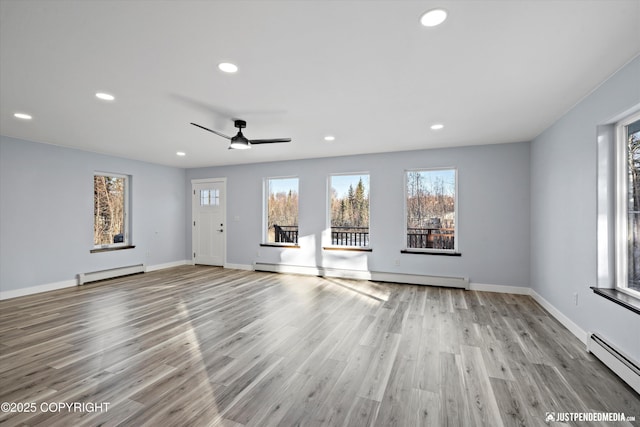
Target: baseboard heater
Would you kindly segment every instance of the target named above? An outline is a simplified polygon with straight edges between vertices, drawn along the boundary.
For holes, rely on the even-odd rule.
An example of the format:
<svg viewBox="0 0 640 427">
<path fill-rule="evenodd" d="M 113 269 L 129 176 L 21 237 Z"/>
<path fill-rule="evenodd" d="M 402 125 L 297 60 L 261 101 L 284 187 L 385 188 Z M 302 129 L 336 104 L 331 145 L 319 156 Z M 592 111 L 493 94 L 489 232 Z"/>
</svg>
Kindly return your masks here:
<svg viewBox="0 0 640 427">
<path fill-rule="evenodd" d="M 283 264 L 255 263 L 254 270 L 259 271 L 296 274 L 311 275 L 325 277 L 365 280 L 422 285 L 449 287 L 464 289 L 469 289 L 469 278 L 422 275 L 399 273 L 339 269 L 323 267 L 314 267 L 287 265 Z"/>
<path fill-rule="evenodd" d="M 103 270 L 85 273 L 79 273 L 77 277 L 78 279 L 78 285 L 82 285 L 91 282 L 113 278 L 128 275 L 140 273 L 144 273 L 146 269 L 144 264 L 134 265 Z"/>
<path fill-rule="evenodd" d="M 587 343 L 587 350 L 600 360 L 617 375 L 637 392 L 640 393 L 640 364 L 626 355 L 595 333 L 591 333 L 588 338 Z"/>
</svg>

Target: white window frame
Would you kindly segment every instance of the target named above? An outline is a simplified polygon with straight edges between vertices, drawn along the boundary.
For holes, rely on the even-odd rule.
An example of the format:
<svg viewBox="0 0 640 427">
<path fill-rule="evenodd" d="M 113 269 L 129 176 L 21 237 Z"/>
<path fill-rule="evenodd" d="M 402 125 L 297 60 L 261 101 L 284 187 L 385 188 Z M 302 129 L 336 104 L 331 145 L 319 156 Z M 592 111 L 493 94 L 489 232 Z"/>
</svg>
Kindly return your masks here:
<svg viewBox="0 0 640 427">
<path fill-rule="evenodd" d="M 367 171 L 362 171 L 360 172 L 332 173 L 327 178 L 327 206 L 326 227 L 329 231 L 329 243 L 324 247 L 331 248 L 360 249 L 372 249 L 371 216 L 371 173 Z M 369 210 L 368 245 L 364 246 L 342 245 L 333 245 L 331 235 L 331 194 L 332 182 L 331 178 L 335 176 L 358 176 L 360 175 L 367 175 L 369 178 L 368 188 L 369 206 Z"/>
<path fill-rule="evenodd" d="M 98 176 L 110 177 L 124 179 L 124 186 L 123 184 L 124 192 L 124 208 L 123 217 L 124 235 L 123 242 L 97 245 L 93 241 L 93 249 L 109 249 L 113 248 L 126 247 L 131 245 L 130 238 L 130 198 L 131 190 L 130 186 L 131 178 L 129 175 L 114 173 L 95 171 L 92 176 L 94 184 L 95 182 L 95 177 Z M 93 220 L 95 221 L 95 210 L 93 213 Z M 94 194 L 94 210 L 95 208 L 95 192 Z M 94 193 L 95 191 L 95 183 L 94 185 Z M 94 230 L 95 228 L 95 222 L 94 224 Z"/>
<path fill-rule="evenodd" d="M 459 193 L 458 189 L 459 183 L 459 175 L 457 167 L 452 166 L 450 167 L 435 167 L 423 168 L 405 169 L 403 176 L 403 238 L 404 238 L 402 247 L 408 252 L 419 252 L 441 254 L 441 253 L 450 254 L 459 254 L 459 244 L 460 240 L 459 235 L 459 228 L 458 219 L 459 215 L 458 208 L 459 204 L 458 203 Z M 408 236 L 407 230 L 408 228 L 408 212 L 407 199 L 408 189 L 407 185 L 408 177 L 408 173 L 413 172 L 427 172 L 444 171 L 447 170 L 453 170 L 454 172 L 455 185 L 454 206 L 454 249 L 413 248 L 407 246 Z"/>
<path fill-rule="evenodd" d="M 286 247 L 291 246 L 296 247 L 299 245 L 300 229 L 299 219 L 300 209 L 300 181 L 299 176 L 295 175 L 285 176 L 265 177 L 263 180 L 263 199 L 262 242 L 263 245 L 274 246 L 281 246 Z M 298 182 L 298 243 L 276 242 L 268 242 L 268 228 L 269 214 L 268 210 L 269 202 L 269 180 L 278 180 L 279 179 L 296 179 Z"/>
<path fill-rule="evenodd" d="M 640 297 L 640 292 L 628 288 L 628 224 L 627 220 L 628 202 L 627 152 L 626 127 L 632 123 L 640 120 L 640 112 L 637 112 L 616 123 L 615 140 L 615 212 L 615 278 L 614 283 L 617 290 L 637 298 Z"/>
</svg>

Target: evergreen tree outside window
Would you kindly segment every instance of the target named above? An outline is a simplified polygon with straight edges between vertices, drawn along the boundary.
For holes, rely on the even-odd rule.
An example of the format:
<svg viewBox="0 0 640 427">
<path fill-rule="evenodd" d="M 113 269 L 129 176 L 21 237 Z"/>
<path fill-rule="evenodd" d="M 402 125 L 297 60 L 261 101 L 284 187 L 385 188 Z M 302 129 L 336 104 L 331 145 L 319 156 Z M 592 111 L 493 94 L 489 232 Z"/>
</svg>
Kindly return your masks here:
<svg viewBox="0 0 640 427">
<path fill-rule="evenodd" d="M 369 222 L 370 216 L 370 204 L 369 200 L 370 188 L 369 174 L 331 175 L 329 180 L 330 196 L 330 212 L 331 246 L 342 246 L 368 248 L 370 244 Z"/>
</svg>

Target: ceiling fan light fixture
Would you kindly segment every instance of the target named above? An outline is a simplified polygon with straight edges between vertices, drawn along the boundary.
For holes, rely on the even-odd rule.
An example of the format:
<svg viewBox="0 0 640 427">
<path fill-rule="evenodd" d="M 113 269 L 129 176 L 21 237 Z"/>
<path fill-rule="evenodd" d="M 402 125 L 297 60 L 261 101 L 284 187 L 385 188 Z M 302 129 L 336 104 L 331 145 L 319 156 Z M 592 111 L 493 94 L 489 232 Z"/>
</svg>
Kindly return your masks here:
<svg viewBox="0 0 640 427">
<path fill-rule="evenodd" d="M 226 73 L 235 73 L 238 71 L 238 67 L 234 64 L 232 63 L 225 62 L 218 64 L 218 68 L 222 71 Z"/>
<path fill-rule="evenodd" d="M 447 18 L 447 12 L 443 9 L 433 9 L 426 12 L 422 15 L 420 21 L 423 26 L 428 27 L 434 27 L 439 25 L 443 23 Z"/>
<path fill-rule="evenodd" d="M 248 140 L 240 133 L 239 134 L 239 135 L 234 136 L 231 140 L 230 148 L 233 149 L 248 149 L 250 148 L 250 144 Z"/>
<path fill-rule="evenodd" d="M 291 142 L 291 138 L 260 139 L 254 139 L 250 140 L 243 135 L 242 129 L 246 128 L 246 121 L 239 119 L 234 119 L 234 127 L 238 128 L 239 130 L 235 136 L 231 137 L 219 132 L 200 125 L 196 123 L 191 122 L 191 124 L 202 129 L 215 134 L 228 140 L 230 140 L 230 144 L 229 149 L 247 149 L 251 148 L 251 145 L 258 144 L 286 143 Z"/>
</svg>

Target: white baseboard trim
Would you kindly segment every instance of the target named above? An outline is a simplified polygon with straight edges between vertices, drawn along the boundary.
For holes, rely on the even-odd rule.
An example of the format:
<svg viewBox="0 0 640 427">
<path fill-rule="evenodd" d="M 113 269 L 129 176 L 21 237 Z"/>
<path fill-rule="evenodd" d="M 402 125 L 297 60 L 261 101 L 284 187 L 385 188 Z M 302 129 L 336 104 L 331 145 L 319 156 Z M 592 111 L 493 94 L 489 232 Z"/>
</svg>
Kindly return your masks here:
<svg viewBox="0 0 640 427">
<path fill-rule="evenodd" d="M 147 266 L 146 268 L 146 272 L 150 272 L 164 269 L 169 268 L 186 265 L 190 265 L 192 264 L 191 260 L 178 260 L 180 261 L 176 261 L 165 263 Z"/>
<path fill-rule="evenodd" d="M 342 269 L 324 267 L 302 266 L 280 264 L 260 263 L 254 263 L 254 269 L 258 271 L 267 271 L 271 272 L 308 275 L 327 277 L 386 282 L 449 287 L 468 289 L 469 283 L 468 278 L 446 277 L 412 274 Z"/>
<path fill-rule="evenodd" d="M 532 289 L 530 289 L 530 296 L 537 302 L 545 309 L 557 320 L 582 342 L 587 345 L 588 336 L 587 332 L 582 329 L 571 320 L 554 306 Z"/>
<path fill-rule="evenodd" d="M 254 269 L 253 265 L 241 264 L 225 263 L 227 264 L 224 264 L 223 268 L 228 269 L 245 270 L 249 271 L 253 271 Z"/>
<path fill-rule="evenodd" d="M 488 292 L 505 293 L 523 295 L 530 295 L 532 290 L 528 287 L 520 286 L 500 285 L 477 283 L 471 281 L 469 289 L 476 291 Z"/>
<path fill-rule="evenodd" d="M 309 267 L 301 265 L 275 264 L 256 262 L 253 266 L 254 271 L 267 271 L 273 273 L 300 274 L 307 276 L 326 276 L 330 269 L 315 267 Z M 329 276 L 334 277 L 352 278 L 349 272 L 353 270 L 342 270 L 342 276 Z M 370 273 L 367 278 L 362 280 L 369 280 Z"/>
<path fill-rule="evenodd" d="M 61 281 L 24 288 L 13 290 L 4 291 L 0 290 L 0 300 L 10 299 L 45 292 L 57 290 L 65 288 L 73 287 L 77 286 L 77 279 L 71 279 L 69 280 Z"/>
<path fill-rule="evenodd" d="M 614 346 L 596 333 L 589 333 L 587 346 L 587 350 L 599 359 L 638 393 L 640 393 L 640 364 L 619 349 Z"/>
<path fill-rule="evenodd" d="M 134 264 L 136 265 L 124 266 L 114 268 L 83 273 L 79 273 L 77 276 L 78 280 L 78 285 L 83 285 L 88 283 L 135 274 L 143 273 L 147 270 L 144 264 Z"/>
<path fill-rule="evenodd" d="M 422 285 L 447 287 L 463 289 L 469 289 L 469 282 L 468 278 L 424 275 L 398 273 L 378 272 L 371 272 L 371 280 L 378 281 Z"/>
<path fill-rule="evenodd" d="M 62 281 L 34 286 L 13 290 L 4 291 L 0 289 L 0 300 L 4 300 L 51 291 L 72 287 L 78 286 L 78 279 L 71 279 Z M 154 265 L 146 267 L 145 271 L 148 272 L 185 265 L 191 264 L 190 260 L 181 260 L 172 262 Z"/>
</svg>

